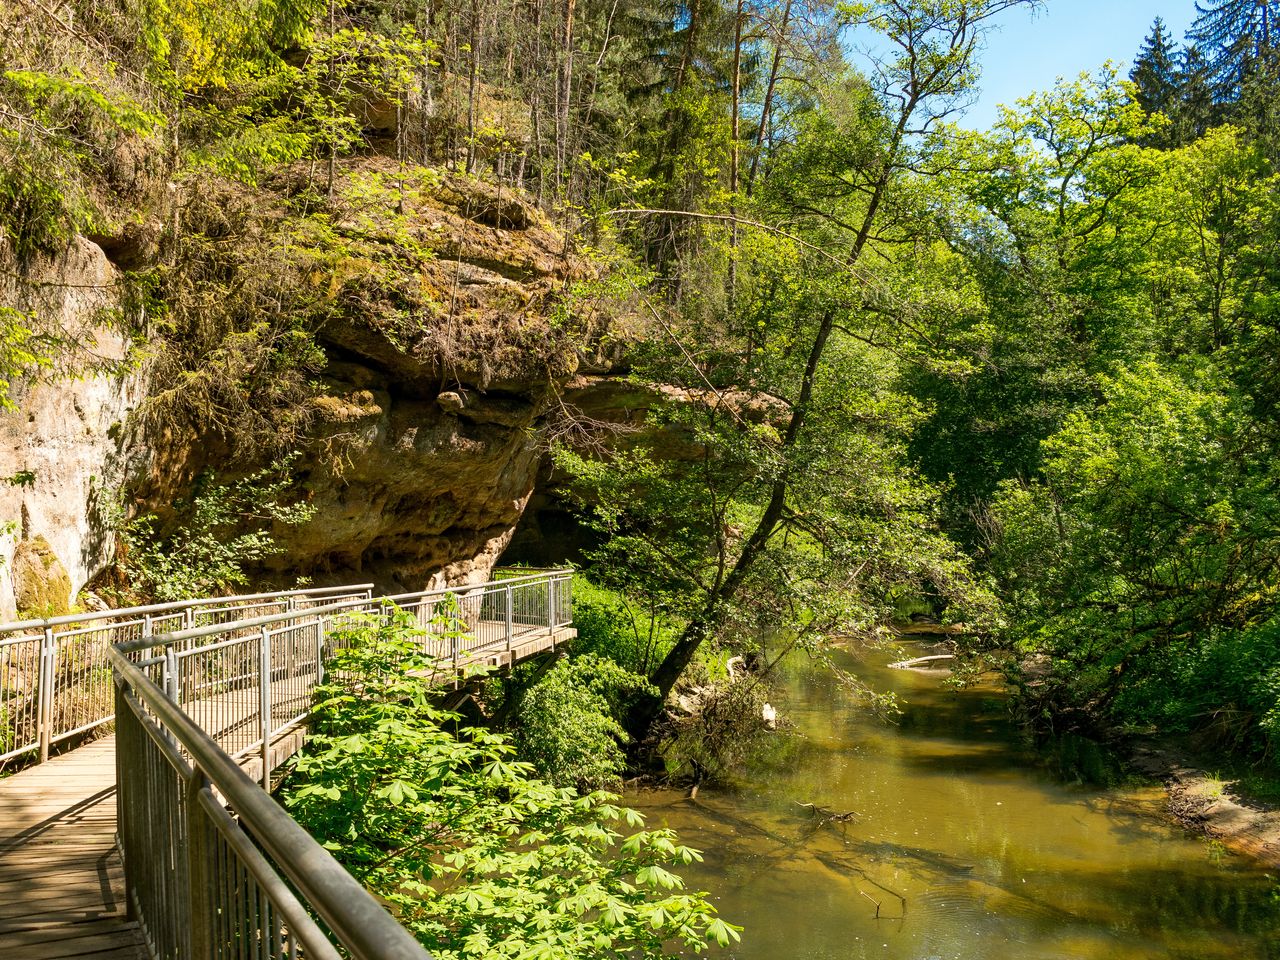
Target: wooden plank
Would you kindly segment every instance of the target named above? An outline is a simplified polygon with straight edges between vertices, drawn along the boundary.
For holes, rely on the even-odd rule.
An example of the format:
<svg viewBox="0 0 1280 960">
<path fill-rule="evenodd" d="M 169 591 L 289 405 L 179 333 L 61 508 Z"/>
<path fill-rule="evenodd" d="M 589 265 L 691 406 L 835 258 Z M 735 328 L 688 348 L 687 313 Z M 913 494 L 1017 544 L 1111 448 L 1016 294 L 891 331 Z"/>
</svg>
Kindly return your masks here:
<svg viewBox="0 0 1280 960">
<path fill-rule="evenodd" d="M 37 960 L 83 957 L 95 960 L 142 960 L 145 956 L 136 924 L 126 918 L 124 872 L 115 846 L 116 812 L 114 737 L 107 737 L 0 780 L 0 956 Z"/>
<path fill-rule="evenodd" d="M 60 925 L 55 928 L 46 927 L 14 932 L 7 935 L 5 945 L 16 947 L 49 943 L 92 936 L 128 936 L 136 941 L 140 935 L 136 924 L 131 922 L 121 923 L 114 919 Z"/>
<path fill-rule="evenodd" d="M 141 945 L 136 939 L 108 941 L 102 940 L 96 942 L 86 939 L 68 952 L 60 952 L 56 945 L 51 947 L 34 947 L 25 949 L 22 955 L 25 960 L 51 960 L 51 958 L 65 958 L 82 957 L 91 960 L 136 960 L 140 955 Z"/>
</svg>

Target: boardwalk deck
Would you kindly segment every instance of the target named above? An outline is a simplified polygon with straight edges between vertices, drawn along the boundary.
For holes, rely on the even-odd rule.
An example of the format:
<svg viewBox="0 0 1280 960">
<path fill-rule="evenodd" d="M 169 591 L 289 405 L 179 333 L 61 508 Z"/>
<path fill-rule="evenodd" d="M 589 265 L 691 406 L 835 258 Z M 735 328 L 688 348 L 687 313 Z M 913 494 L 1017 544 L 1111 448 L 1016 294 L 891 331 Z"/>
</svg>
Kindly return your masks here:
<svg viewBox="0 0 1280 960">
<path fill-rule="evenodd" d="M 136 924 L 127 919 L 122 866 L 116 846 L 115 739 L 109 736 L 0 781 L 0 957 L 27 960 L 84 957 L 94 960 L 142 960 L 146 955 Z"/>
</svg>

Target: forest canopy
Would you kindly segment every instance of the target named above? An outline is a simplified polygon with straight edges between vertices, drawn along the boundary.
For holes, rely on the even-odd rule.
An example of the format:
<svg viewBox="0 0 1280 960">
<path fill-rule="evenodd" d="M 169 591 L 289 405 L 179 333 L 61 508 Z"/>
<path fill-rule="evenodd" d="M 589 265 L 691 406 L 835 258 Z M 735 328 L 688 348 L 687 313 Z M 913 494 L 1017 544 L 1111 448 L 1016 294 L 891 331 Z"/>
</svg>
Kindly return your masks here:
<svg viewBox="0 0 1280 960">
<path fill-rule="evenodd" d="M 596 546 L 588 558 L 599 581 L 662 616 L 664 643 L 643 668 L 657 693 L 630 705 L 625 724 L 639 734 L 709 645 L 749 652 L 778 630 L 813 648 L 834 637 L 875 637 L 910 602 L 958 624 L 973 651 L 1016 650 L 1018 663 L 1048 664 L 1043 702 L 1108 725 L 1199 732 L 1274 769 L 1280 734 L 1280 665 L 1276 658 L 1279 479 L 1277 468 L 1280 333 L 1276 2 L 1205 1 L 1182 47 L 1157 19 L 1126 74 L 1106 65 L 1009 104 L 988 131 L 964 127 L 963 110 L 979 82 L 983 36 L 1002 16 L 1042 6 L 1035 0 L 693 0 L 681 3 L 599 0 L 73 2 L 53 11 L 36 0 L 13 0 L 0 11 L 0 222 L 11 280 L 79 235 L 99 240 L 128 273 L 133 309 L 162 340 L 170 416 L 202 410 L 237 454 L 305 435 L 308 386 L 328 362 L 314 338 L 338 311 L 375 286 L 399 332 L 430 333 L 448 312 L 411 283 L 439 252 L 408 232 L 403 211 L 458 176 L 496 188 L 489 219 L 504 224 L 503 191 L 522 191 L 570 239 L 565 248 L 591 265 L 563 290 L 553 330 L 587 367 L 602 363 L 650 393 L 649 429 L 633 436 L 547 418 L 547 443 Z M 0 385 L 46 359 L 35 316 L 6 307 Z M 262 246 L 228 244 L 224 199 L 272 211 Z M 622 320 L 605 330 L 576 306 L 604 298 Z M 853 54 L 852 30 L 880 34 L 874 62 Z"/>
</svg>

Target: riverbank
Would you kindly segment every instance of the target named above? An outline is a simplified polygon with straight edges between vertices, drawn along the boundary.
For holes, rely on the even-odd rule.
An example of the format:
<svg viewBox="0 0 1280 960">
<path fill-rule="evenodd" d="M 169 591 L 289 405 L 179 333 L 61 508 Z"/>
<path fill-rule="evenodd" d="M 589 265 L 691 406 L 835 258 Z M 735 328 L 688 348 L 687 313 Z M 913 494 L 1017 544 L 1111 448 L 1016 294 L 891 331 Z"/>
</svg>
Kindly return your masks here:
<svg viewBox="0 0 1280 960">
<path fill-rule="evenodd" d="M 1202 757 L 1189 745 L 1173 739 L 1148 736 L 1128 739 L 1116 736 L 1095 716 L 1090 716 L 1096 738 L 1104 742 L 1119 755 L 1125 765 L 1140 775 L 1163 783 L 1168 796 L 1167 812 L 1171 819 L 1188 830 L 1205 835 L 1235 852 L 1253 859 L 1269 868 L 1280 868 L 1280 804 L 1259 800 L 1240 790 L 1238 778 L 1223 775 L 1221 766 L 1214 767 L 1213 758 Z M 1031 684 L 1038 685 L 1048 669 L 1047 661 L 1027 659 L 1021 663 L 1022 676 L 1034 678 Z M 942 666 L 945 673 L 945 664 L 924 663 L 935 658 L 926 656 L 893 664 L 920 672 L 922 667 Z M 935 654 L 947 648 L 943 643 L 924 648 L 926 652 Z"/>
<path fill-rule="evenodd" d="M 1214 755 L 1204 756 L 1185 740 L 1151 735 L 1128 737 L 1118 734 L 1102 717 L 1088 711 L 1080 711 L 1078 718 L 1086 735 L 1107 745 L 1133 772 L 1164 784 L 1168 797 L 1167 812 L 1172 820 L 1187 829 L 1222 843 L 1225 847 L 1270 868 L 1280 868 L 1280 805 L 1249 796 L 1240 789 L 1240 779 L 1223 773 L 1232 761 Z M 1051 669 L 1046 657 L 1027 657 L 1018 666 L 1024 681 L 1022 695 L 1041 690 Z M 1025 712 L 1035 716 L 1047 708 L 1055 713 L 1062 713 L 1062 704 L 1042 696 L 1035 709 Z"/>
<path fill-rule="evenodd" d="M 1137 772 L 1163 782 L 1168 793 L 1168 810 L 1173 819 L 1188 829 L 1202 833 L 1236 852 L 1250 857 L 1269 867 L 1280 867 L 1280 807 L 1250 798 L 1237 792 L 1235 780 L 1225 779 L 1188 756 L 1187 752 L 1176 743 L 1152 738 L 1143 738 L 1128 744 L 1128 763 Z"/>
</svg>

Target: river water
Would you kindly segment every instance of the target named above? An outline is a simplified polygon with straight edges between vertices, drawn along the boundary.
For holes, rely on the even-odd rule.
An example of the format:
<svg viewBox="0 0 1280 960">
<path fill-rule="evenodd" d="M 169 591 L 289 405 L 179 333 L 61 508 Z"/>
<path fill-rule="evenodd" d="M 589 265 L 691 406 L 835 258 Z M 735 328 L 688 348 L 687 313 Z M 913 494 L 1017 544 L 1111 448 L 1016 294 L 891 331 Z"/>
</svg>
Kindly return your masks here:
<svg viewBox="0 0 1280 960">
<path fill-rule="evenodd" d="M 880 690 L 893 689 L 906 701 L 896 723 L 888 725 L 868 715 L 830 675 L 799 659 L 789 664 L 775 703 L 793 728 L 745 772 L 737 789 L 702 789 L 692 802 L 682 792 L 648 791 L 627 796 L 653 826 L 670 825 L 706 859 L 681 871 L 690 888 L 711 890 L 723 918 L 744 926 L 742 943 L 728 953 L 739 960 L 970 960 L 1107 960 L 1280 958 L 1280 881 L 1217 845 L 1181 831 L 1160 816 L 1161 788 L 1124 782 L 1107 758 L 1077 741 L 1037 750 L 1009 719 L 1005 696 L 992 685 L 956 692 L 943 686 L 938 675 L 886 669 L 892 655 L 880 652 L 857 661 L 842 652 L 838 659 Z M 856 814 L 844 822 L 827 820 L 799 804 L 814 804 L 834 814 Z"/>
</svg>

